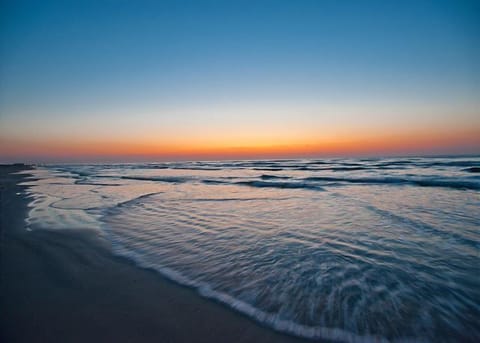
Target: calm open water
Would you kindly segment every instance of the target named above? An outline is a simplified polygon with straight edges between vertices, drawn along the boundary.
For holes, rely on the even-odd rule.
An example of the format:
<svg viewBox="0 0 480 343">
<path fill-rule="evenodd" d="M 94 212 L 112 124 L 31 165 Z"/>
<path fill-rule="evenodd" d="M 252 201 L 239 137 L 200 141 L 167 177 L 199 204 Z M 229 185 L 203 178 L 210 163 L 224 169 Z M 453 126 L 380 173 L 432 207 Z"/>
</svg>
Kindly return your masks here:
<svg viewBox="0 0 480 343">
<path fill-rule="evenodd" d="M 456 158 L 341 159 L 195 162 L 140 164 L 52 165 L 38 167 L 33 173 L 36 179 L 28 182 L 32 200 L 28 221 L 30 230 L 45 228 L 94 228 L 112 242 L 115 253 L 129 257 L 144 267 L 150 267 L 178 282 L 196 288 L 201 295 L 221 302 L 275 329 L 303 337 L 334 339 L 347 342 L 368 341 L 426 341 L 435 342 L 480 341 L 480 157 Z"/>
</svg>

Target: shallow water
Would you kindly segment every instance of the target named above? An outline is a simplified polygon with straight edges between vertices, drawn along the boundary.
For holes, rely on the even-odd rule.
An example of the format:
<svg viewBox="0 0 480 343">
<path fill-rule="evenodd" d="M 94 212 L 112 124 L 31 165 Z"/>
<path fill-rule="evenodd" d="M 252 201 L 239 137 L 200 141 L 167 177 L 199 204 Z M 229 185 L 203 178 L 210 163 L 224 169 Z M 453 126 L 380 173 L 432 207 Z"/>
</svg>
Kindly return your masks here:
<svg viewBox="0 0 480 343">
<path fill-rule="evenodd" d="M 85 227 L 97 229 L 112 242 L 115 252 L 135 260 L 139 265 L 152 268 L 180 283 L 196 288 L 200 294 L 224 303 L 275 329 L 304 337 L 336 339 L 342 341 L 428 341 L 435 342 L 480 341 L 480 173 L 480 157 L 465 158 L 340 159 L 257 161 L 187 162 L 148 164 L 82 165 L 52 165 L 39 167 L 32 172 L 37 179 L 29 182 L 32 201 L 28 220 L 29 229 L 52 228 L 64 229 Z"/>
</svg>

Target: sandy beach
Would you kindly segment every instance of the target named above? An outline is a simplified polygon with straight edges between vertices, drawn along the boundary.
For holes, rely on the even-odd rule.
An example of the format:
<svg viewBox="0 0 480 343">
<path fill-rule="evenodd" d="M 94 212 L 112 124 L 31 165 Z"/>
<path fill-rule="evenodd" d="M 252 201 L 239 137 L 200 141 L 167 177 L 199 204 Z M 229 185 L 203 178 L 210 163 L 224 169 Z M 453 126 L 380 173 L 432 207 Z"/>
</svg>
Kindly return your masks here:
<svg viewBox="0 0 480 343">
<path fill-rule="evenodd" d="M 480 1 L 328 1 L 215 1 L 1 0 L 0 64 L 0 343 L 31 342 L 182 342 L 270 343 L 294 342 L 391 343 L 422 342 L 445 343 L 480 343 L 480 81 Z"/>
<path fill-rule="evenodd" d="M 0 170 L 1 198 L 1 238 L 0 341 L 5 342 L 211 342 L 297 342 L 302 340 L 274 332 L 231 310 L 220 304 L 200 297 L 191 289 L 177 285 L 153 271 L 139 268 L 128 260 L 112 254 L 108 243 L 100 238 L 96 232 L 75 228 L 68 230 L 39 230 L 27 231 L 24 222 L 29 200 L 25 197 L 25 187 L 17 185 L 27 176 L 14 173 L 25 167 L 10 167 L 3 166 Z"/>
</svg>

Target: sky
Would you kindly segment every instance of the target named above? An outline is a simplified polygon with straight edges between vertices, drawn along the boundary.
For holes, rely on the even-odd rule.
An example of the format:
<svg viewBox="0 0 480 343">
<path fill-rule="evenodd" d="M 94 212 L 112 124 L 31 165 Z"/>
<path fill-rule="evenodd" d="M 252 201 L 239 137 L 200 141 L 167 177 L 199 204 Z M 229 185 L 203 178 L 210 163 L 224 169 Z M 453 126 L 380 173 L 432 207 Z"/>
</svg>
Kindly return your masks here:
<svg viewBox="0 0 480 343">
<path fill-rule="evenodd" d="M 480 1 L 367 0 L 215 1 L 70 0 L 52 1 L 1 0 L 0 5 L 0 162 L 119 162 L 196 159 L 276 158 L 338 156 L 480 154 Z"/>
</svg>

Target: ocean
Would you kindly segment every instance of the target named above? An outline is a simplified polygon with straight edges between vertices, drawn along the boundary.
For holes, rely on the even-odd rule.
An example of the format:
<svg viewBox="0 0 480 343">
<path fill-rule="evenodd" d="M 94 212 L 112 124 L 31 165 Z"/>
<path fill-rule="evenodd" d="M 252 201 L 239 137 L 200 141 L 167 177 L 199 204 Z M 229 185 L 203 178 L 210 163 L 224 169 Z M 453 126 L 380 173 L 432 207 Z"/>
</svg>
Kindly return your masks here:
<svg viewBox="0 0 480 343">
<path fill-rule="evenodd" d="M 150 268 L 180 284 L 196 289 L 199 295 L 224 304 L 275 330 L 302 337 L 350 342 L 390 341 L 451 342 L 480 340 L 480 157 L 404 158 L 268 160 L 110 164 L 40 165 L 27 173 L 34 175 L 26 184 L 31 201 L 26 230 L 57 229 L 93 229 L 110 242 L 114 253 L 131 259 L 140 267 Z"/>
</svg>

